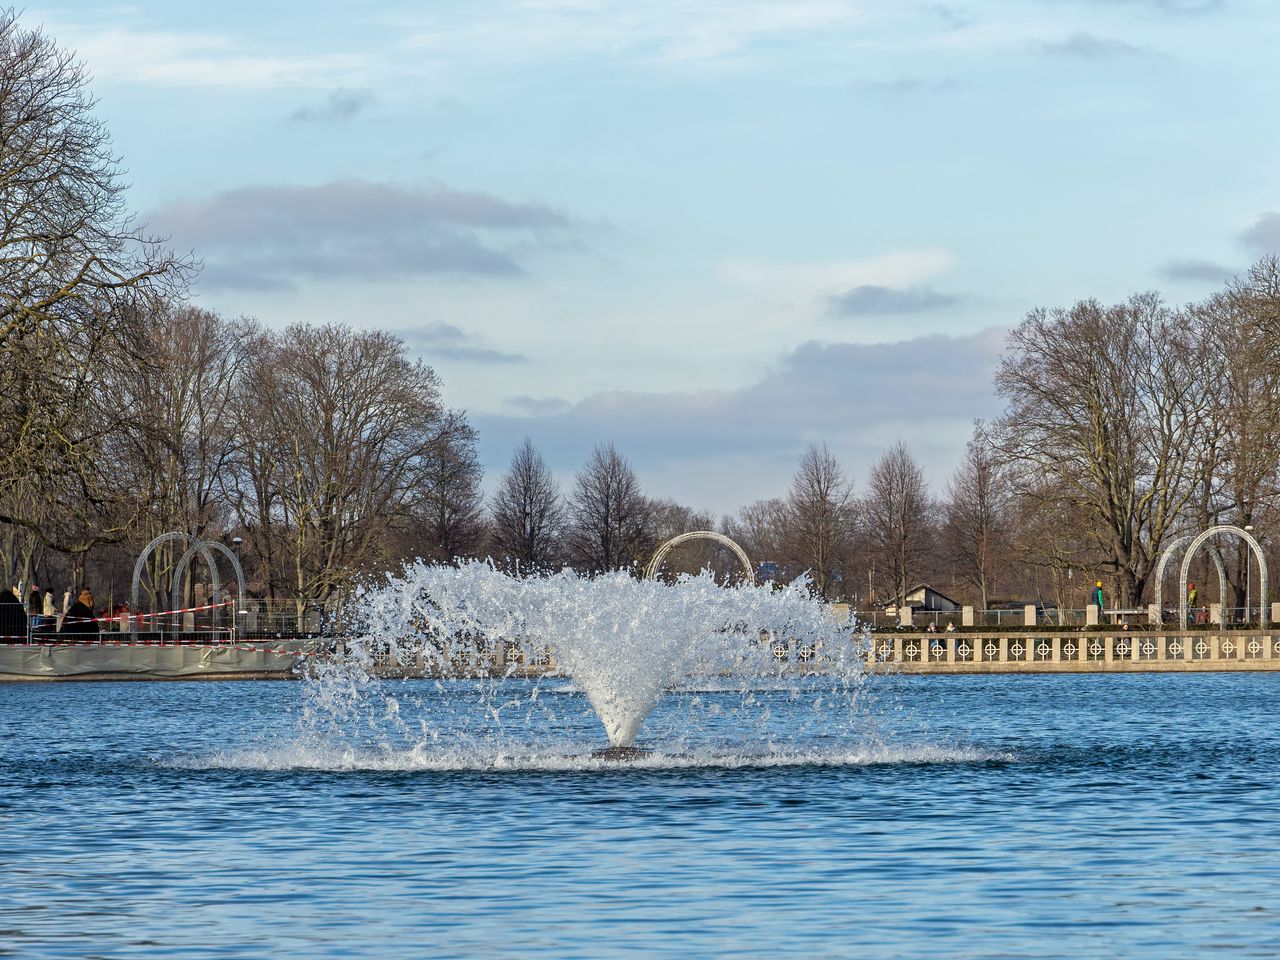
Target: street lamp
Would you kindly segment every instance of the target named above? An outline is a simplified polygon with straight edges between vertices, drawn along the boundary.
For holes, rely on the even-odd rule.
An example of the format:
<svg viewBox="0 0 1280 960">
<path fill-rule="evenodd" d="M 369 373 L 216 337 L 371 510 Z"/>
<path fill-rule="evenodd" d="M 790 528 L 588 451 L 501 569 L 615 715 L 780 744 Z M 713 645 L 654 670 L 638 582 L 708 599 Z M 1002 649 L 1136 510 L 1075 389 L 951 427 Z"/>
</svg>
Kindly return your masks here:
<svg viewBox="0 0 1280 960">
<path fill-rule="evenodd" d="M 1250 622 L 1251 598 L 1251 575 L 1253 562 L 1252 551 L 1246 551 L 1246 593 L 1245 622 L 1247 626 Z M 1252 534 L 1254 527 L 1250 524 L 1246 524 L 1244 529 L 1247 533 Z"/>
<path fill-rule="evenodd" d="M 238 636 L 241 624 L 239 617 L 248 615 L 244 607 L 245 599 L 237 588 L 237 593 L 232 621 L 233 636 Z M 240 564 L 240 548 L 243 542 L 241 536 L 234 536 L 231 541 L 236 560 L 237 568 Z M 242 578 L 242 573 L 237 570 L 237 575 Z"/>
</svg>

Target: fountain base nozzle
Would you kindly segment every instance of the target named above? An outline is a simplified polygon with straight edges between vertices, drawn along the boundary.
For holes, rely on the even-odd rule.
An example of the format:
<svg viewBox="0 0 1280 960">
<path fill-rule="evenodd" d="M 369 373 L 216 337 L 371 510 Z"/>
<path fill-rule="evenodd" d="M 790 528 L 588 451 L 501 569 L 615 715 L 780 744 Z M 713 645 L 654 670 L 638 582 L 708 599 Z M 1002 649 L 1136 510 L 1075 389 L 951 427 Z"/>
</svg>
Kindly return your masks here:
<svg viewBox="0 0 1280 960">
<path fill-rule="evenodd" d="M 592 752 L 591 757 L 595 759 L 599 759 L 616 762 L 633 761 L 651 756 L 653 751 L 647 748 L 632 746 L 609 746 Z"/>
</svg>

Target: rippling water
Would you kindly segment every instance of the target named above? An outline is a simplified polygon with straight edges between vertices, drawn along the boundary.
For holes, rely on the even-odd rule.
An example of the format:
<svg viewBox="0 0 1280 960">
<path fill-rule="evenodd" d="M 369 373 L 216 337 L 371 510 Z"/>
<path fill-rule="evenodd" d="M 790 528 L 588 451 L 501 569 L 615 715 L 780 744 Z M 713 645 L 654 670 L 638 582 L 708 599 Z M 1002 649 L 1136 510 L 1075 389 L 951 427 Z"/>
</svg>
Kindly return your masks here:
<svg viewBox="0 0 1280 960">
<path fill-rule="evenodd" d="M 545 681 L 531 707 L 529 684 L 512 681 L 500 690 L 492 731 L 456 741 L 492 704 L 462 684 L 401 683 L 385 703 L 385 739 L 335 738 L 304 724 L 302 683 L 63 683 L 0 686 L 0 954 L 25 957 L 215 956 L 219 957 L 486 956 L 606 957 L 660 954 L 694 956 L 1274 956 L 1280 953 L 1280 793 L 1277 775 L 1280 676 L 1258 675 L 879 678 L 864 686 L 852 710 L 823 687 L 761 691 L 746 711 L 737 693 L 695 689 L 666 697 L 641 737 L 659 752 L 641 764 L 606 764 L 588 757 L 604 738 L 580 695 Z"/>
</svg>

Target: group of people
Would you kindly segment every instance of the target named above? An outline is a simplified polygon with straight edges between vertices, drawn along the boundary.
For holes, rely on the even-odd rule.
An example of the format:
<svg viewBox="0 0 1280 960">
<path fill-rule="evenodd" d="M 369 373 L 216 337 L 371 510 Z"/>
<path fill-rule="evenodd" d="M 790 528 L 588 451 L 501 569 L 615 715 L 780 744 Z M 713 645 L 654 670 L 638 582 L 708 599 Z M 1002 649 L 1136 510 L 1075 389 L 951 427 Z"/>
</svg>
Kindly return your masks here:
<svg viewBox="0 0 1280 960">
<path fill-rule="evenodd" d="M 20 598 L 23 591 L 17 586 L 0 591 L 0 642 L 10 642 L 55 634 L 85 635 L 99 633 L 99 623 L 94 614 L 92 593 L 85 587 L 73 602 L 70 590 L 64 594 L 61 613 L 56 607 L 53 589 L 42 590 L 34 584 L 27 593 L 25 602 Z"/>
</svg>

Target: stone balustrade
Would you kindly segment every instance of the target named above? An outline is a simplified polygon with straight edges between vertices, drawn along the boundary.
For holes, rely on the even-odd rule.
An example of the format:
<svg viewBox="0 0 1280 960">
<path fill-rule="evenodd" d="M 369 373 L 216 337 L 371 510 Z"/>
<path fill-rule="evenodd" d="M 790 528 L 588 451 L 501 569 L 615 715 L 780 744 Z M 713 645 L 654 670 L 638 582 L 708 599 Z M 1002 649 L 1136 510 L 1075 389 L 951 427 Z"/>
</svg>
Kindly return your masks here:
<svg viewBox="0 0 1280 960">
<path fill-rule="evenodd" d="M 1280 670 L 1280 635 L 1255 631 L 1143 631 L 1036 633 L 1020 634 L 1007 630 L 995 632 L 953 633 L 884 633 L 871 635 L 871 660 L 875 665 L 912 673 L 1200 671 L 1205 670 Z"/>
</svg>

